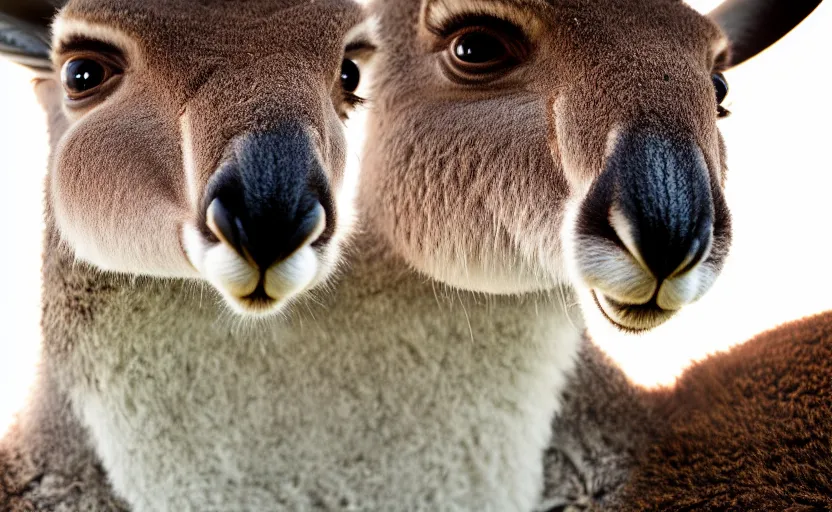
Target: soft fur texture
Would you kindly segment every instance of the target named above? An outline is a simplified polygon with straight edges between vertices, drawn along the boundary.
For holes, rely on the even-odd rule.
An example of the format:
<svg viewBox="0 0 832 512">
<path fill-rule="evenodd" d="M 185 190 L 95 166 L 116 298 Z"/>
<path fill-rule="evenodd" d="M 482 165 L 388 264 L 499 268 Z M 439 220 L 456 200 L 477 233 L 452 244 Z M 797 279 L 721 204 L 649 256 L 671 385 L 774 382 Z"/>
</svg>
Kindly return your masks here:
<svg viewBox="0 0 832 512">
<path fill-rule="evenodd" d="M 542 455 L 567 371 L 572 367 L 582 327 L 569 321 L 560 298 L 545 293 L 508 297 L 453 290 L 410 269 L 385 239 L 370 228 L 355 236 L 348 266 L 333 289 L 300 298 L 280 316 L 247 320 L 233 315 L 214 288 L 201 281 L 163 275 L 197 275 L 175 238 L 178 224 L 201 221 L 197 201 L 229 141 L 240 131 L 266 129 L 287 117 L 307 121 L 319 134 L 320 151 L 336 190 L 344 151 L 332 120 L 337 96 L 323 65 L 337 67 L 342 35 L 356 15 L 333 1 L 282 11 L 272 2 L 245 5 L 271 7 L 291 29 L 272 44 L 275 23 L 221 36 L 216 29 L 259 17 L 247 12 L 221 20 L 229 5 L 177 4 L 206 14 L 204 19 L 156 4 L 78 1 L 69 4 L 59 30 L 123 47 L 130 68 L 110 95 L 83 109 L 63 109 L 55 81 L 42 82 L 40 93 L 51 110 L 54 154 L 47 187 L 47 237 L 44 266 L 44 350 L 38 390 L 14 431 L 3 441 L 0 459 L 7 470 L 0 508 L 71 509 L 152 511 L 223 510 L 465 510 L 528 511 L 535 505 L 542 487 Z M 54 49 L 59 64 L 71 45 L 71 38 Z M 188 114 L 190 138 L 182 136 L 180 119 Z M 323 26 L 339 37 L 321 41 Z M 275 55 L 263 63 L 248 53 Z M 371 204 L 363 189 L 358 204 Z"/>
<path fill-rule="evenodd" d="M 612 9 L 588 3 L 542 17 L 559 35 L 540 55 L 561 52 L 571 64 L 528 70 L 535 84 L 504 95 L 483 93 L 473 103 L 451 85 L 427 95 L 421 81 L 438 76 L 433 57 L 416 54 L 419 6 L 381 5 L 386 73 L 380 88 L 358 203 L 363 229 L 355 238 L 348 267 L 329 293 L 306 293 L 279 317 L 245 321 L 230 314 L 216 289 L 206 285 L 183 246 L 181 227 L 189 223 L 205 235 L 202 195 L 236 135 L 271 128 L 288 119 L 309 123 L 334 190 L 342 184 L 344 151 L 338 118 L 337 67 L 344 34 L 359 16 L 337 2 L 225 2 L 74 0 L 65 12 L 63 29 L 121 47 L 131 67 L 118 88 L 93 106 L 64 110 L 70 125 L 53 109 L 54 155 L 48 186 L 47 240 L 44 267 L 44 357 L 36 395 L 0 448 L 3 507 L 153 511 L 310 509 L 527 511 L 535 507 L 543 487 L 543 456 L 566 377 L 573 364 L 582 325 L 567 318 L 564 287 L 571 253 L 563 248 L 562 231 L 569 232 L 568 199 L 580 200 L 601 171 L 614 124 L 621 121 L 668 123 L 690 143 L 700 145 L 712 196 L 720 197 L 724 168 L 709 73 L 722 37 L 714 25 L 675 1 L 625 2 Z M 716 234 L 726 242 L 710 253 L 717 268 L 724 254 L 728 231 Z M 634 27 L 646 28 L 642 45 L 628 45 Z M 621 68 L 615 48 L 627 49 L 624 61 L 645 65 Z M 670 70 L 671 80 L 654 78 L 659 68 Z M 407 39 L 397 41 L 388 34 L 404 28 Z M 48 93 L 46 103 L 53 107 L 59 96 Z M 58 46 L 55 59 L 58 64 L 67 51 Z M 341 236 L 348 226 L 328 226 Z M 397 74 L 412 67 L 423 75 Z"/>
<path fill-rule="evenodd" d="M 605 511 L 770 510 L 805 511 L 832 508 L 832 368 L 832 312 L 788 324 L 756 337 L 726 353 L 715 355 L 689 368 L 673 387 L 648 392 L 627 382 L 621 371 L 587 341 L 566 392 L 562 415 L 554 422 L 555 442 L 546 455 L 546 494 L 540 511 Z"/>
<path fill-rule="evenodd" d="M 540 1 L 402 0 L 376 2 L 381 38 L 367 153 L 361 181 L 368 199 L 368 222 L 415 268 L 451 285 L 493 293 L 520 292 L 571 285 L 578 291 L 583 310 L 601 317 L 592 294 L 613 296 L 621 306 L 604 312 L 625 327 L 646 330 L 667 320 L 677 310 L 706 293 L 721 268 L 730 243 L 730 221 L 722 190 L 726 173 L 724 153 L 717 127 L 717 107 L 711 78 L 726 47 L 725 37 L 713 22 L 676 0 L 606 2 L 585 0 L 563 4 Z M 709 249 L 690 268 L 666 281 L 685 281 L 672 310 L 659 307 L 663 281 L 647 270 L 638 252 L 662 244 L 661 230 L 637 229 L 667 214 L 679 220 L 679 231 L 691 230 L 701 213 L 713 219 L 713 237 L 702 241 Z M 458 34 L 479 29 L 499 33 L 510 47 L 523 46 L 517 65 L 470 84 L 452 70 L 453 43 Z M 660 155 L 645 159 L 629 180 L 611 156 L 616 146 L 631 134 L 653 133 L 687 149 L 680 160 Z M 623 187 L 633 187 L 634 206 L 624 218 L 638 243 L 630 250 L 609 223 Z M 672 178 L 683 168 L 705 186 L 698 193 Z M 494 21 L 480 21 L 484 13 L 516 26 L 512 30 L 494 29 Z M 636 281 L 647 281 L 648 294 L 632 284 Z M 694 250 L 687 243 L 681 253 Z"/>
<path fill-rule="evenodd" d="M 760 336 L 725 354 L 710 358 L 688 370 L 672 390 L 655 396 L 657 417 L 662 419 L 659 434 L 642 459 L 637 462 L 633 476 L 622 492 L 619 502 L 630 510 L 676 511 L 691 510 L 781 510 L 794 511 L 825 510 L 832 507 L 832 323 L 832 312 L 784 326 Z"/>
<path fill-rule="evenodd" d="M 106 278 L 81 265 L 67 275 L 72 260 L 53 254 L 50 273 L 67 276 L 49 287 L 46 323 L 50 337 L 76 341 L 61 357 L 72 403 L 90 432 L 115 488 L 137 510 L 295 510 L 357 508 L 364 510 L 434 510 L 439 509 L 530 510 L 539 491 L 541 452 L 548 438 L 548 424 L 577 335 L 552 305 L 541 299 L 479 299 L 466 294 L 446 293 L 412 274 L 387 271 L 391 258 L 383 250 L 365 246 L 352 265 L 363 268 L 341 281 L 334 296 L 321 298 L 322 306 L 310 303 L 286 320 L 243 326 L 222 315 L 212 291 L 194 289 L 188 284 Z M 84 318 L 69 326 L 61 303 L 83 300 Z M 104 350 L 101 343 L 119 339 Z"/>
<path fill-rule="evenodd" d="M 650 394 L 627 379 L 619 367 L 587 337 L 583 342 L 574 371 L 570 375 L 568 386 L 564 392 L 561 412 L 553 423 L 553 440 L 545 455 L 545 490 L 542 501 L 537 510 L 544 512 L 596 509 L 616 510 L 618 493 L 627 481 L 649 441 L 655 437 L 656 420 L 649 400 Z"/>
</svg>

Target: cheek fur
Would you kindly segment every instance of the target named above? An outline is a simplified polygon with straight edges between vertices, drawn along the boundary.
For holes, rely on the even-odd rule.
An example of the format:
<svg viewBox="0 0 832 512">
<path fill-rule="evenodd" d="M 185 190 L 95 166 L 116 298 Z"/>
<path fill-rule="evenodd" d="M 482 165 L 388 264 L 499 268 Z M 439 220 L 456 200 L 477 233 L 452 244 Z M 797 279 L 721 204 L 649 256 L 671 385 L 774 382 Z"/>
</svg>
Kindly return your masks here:
<svg viewBox="0 0 832 512">
<path fill-rule="evenodd" d="M 387 236 L 395 249 L 416 268 L 438 279 L 463 288 L 497 292 L 518 292 L 553 287 L 562 274 L 558 236 L 568 187 L 560 170 L 553 160 L 547 141 L 543 102 L 523 98 L 506 107 L 502 98 L 485 100 L 472 106 L 432 105 L 418 114 L 390 115 L 395 120 L 376 119 L 368 134 L 367 153 L 362 201 L 372 205 L 368 220 Z M 478 120 L 488 108 L 497 120 L 486 127 Z M 441 132 L 434 129 L 438 125 L 445 127 Z"/>
<path fill-rule="evenodd" d="M 117 121 L 127 118 L 117 110 L 107 111 L 102 107 L 74 123 L 61 140 L 51 170 L 51 198 L 62 237 L 75 251 L 77 257 L 107 270 L 165 276 L 191 276 L 192 270 L 182 250 L 179 235 L 180 226 L 190 215 L 179 166 L 181 159 L 178 148 L 166 141 L 177 139 L 164 136 L 166 130 L 153 123 Z M 152 154 L 142 149 L 148 147 L 158 148 Z"/>
</svg>

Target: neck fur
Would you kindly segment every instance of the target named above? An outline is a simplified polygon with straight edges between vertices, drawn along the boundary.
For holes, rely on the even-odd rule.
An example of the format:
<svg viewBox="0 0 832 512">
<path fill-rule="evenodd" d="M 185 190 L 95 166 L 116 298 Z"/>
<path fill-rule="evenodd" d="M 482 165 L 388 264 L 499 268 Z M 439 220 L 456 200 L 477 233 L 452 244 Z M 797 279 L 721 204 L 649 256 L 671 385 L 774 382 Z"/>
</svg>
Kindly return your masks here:
<svg viewBox="0 0 832 512">
<path fill-rule="evenodd" d="M 85 427 L 116 491 L 136 510 L 272 509 L 279 502 L 288 510 L 335 508 L 437 510 L 436 506 L 482 510 L 530 510 L 540 495 L 542 461 L 565 372 L 571 368 L 580 334 L 564 312 L 564 305 L 551 296 L 487 296 L 452 290 L 412 271 L 367 232 L 354 238 L 340 274 L 326 287 L 293 306 L 288 314 L 266 321 L 241 322 L 226 311 L 215 292 L 197 283 L 105 275 L 72 260 L 51 236 L 45 264 L 45 344 L 47 356 L 60 357 L 65 390 Z"/>
</svg>

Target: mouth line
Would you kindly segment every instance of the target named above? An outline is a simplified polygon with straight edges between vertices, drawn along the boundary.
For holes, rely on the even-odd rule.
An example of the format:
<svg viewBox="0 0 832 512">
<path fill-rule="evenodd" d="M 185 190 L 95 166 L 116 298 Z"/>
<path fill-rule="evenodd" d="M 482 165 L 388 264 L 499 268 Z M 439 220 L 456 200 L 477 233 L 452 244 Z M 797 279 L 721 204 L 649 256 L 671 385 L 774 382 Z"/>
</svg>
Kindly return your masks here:
<svg viewBox="0 0 832 512">
<path fill-rule="evenodd" d="M 658 306 L 655 297 L 645 304 L 637 305 L 626 305 L 604 296 L 605 302 L 618 313 L 623 313 L 622 316 L 629 315 L 643 315 L 652 318 L 662 317 L 662 321 L 646 327 L 637 327 L 626 325 L 615 319 L 611 315 L 602 304 L 599 296 L 595 289 L 589 290 L 596 305 L 596 306 L 605 318 L 617 328 L 625 332 L 635 334 L 641 334 L 647 332 L 656 327 L 674 315 L 676 311 L 667 311 Z"/>
<path fill-rule="evenodd" d="M 314 247 L 314 243 L 309 243 L 284 260 L 265 271 L 258 268 L 253 269 L 256 273 L 256 284 L 250 292 L 243 295 L 233 296 L 234 301 L 243 309 L 257 313 L 275 310 L 312 284 L 318 274 L 320 262 L 318 251 Z M 315 261 L 310 263 L 310 258 Z"/>
<path fill-rule="evenodd" d="M 265 274 L 261 272 L 260 275 L 260 279 L 254 291 L 246 296 L 241 297 L 241 300 L 257 304 L 271 305 L 279 300 L 270 296 L 265 289 Z"/>
</svg>

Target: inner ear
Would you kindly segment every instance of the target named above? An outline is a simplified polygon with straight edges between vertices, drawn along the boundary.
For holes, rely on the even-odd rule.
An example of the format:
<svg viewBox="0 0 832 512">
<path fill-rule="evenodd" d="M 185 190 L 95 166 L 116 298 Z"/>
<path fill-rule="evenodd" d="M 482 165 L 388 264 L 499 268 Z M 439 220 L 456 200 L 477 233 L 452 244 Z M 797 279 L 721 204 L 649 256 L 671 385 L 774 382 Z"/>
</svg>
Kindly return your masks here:
<svg viewBox="0 0 832 512">
<path fill-rule="evenodd" d="M 812 13 L 822 0 L 727 0 L 707 15 L 720 26 L 730 41 L 730 56 L 726 67 L 736 66 L 756 55 L 778 41 Z"/>
</svg>

